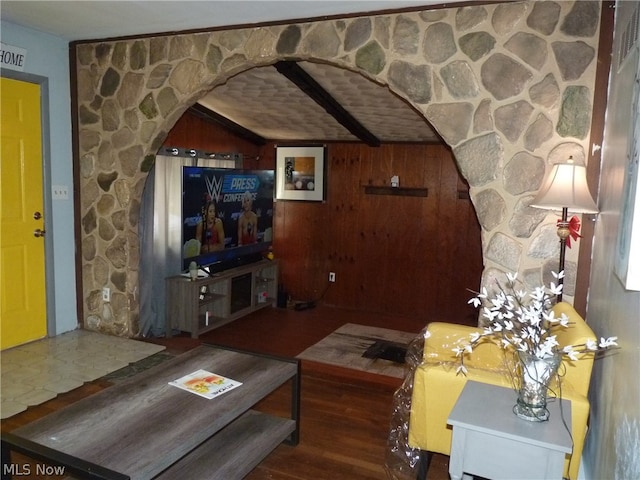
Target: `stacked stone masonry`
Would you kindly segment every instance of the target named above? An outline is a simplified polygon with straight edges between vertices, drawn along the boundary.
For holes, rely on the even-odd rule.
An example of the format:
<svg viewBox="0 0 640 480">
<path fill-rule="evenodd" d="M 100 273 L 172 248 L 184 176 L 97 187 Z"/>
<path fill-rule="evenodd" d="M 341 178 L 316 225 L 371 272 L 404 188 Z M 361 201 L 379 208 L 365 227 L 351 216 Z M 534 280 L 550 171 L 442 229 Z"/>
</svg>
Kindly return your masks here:
<svg viewBox="0 0 640 480">
<path fill-rule="evenodd" d="M 167 133 L 188 107 L 213 88 L 238 72 L 288 59 L 320 61 L 357 72 L 388 87 L 419 111 L 451 146 L 460 170 L 471 186 L 471 196 L 483 231 L 484 284 L 501 272 L 518 272 L 526 287 L 550 281 L 550 272 L 557 269 L 558 248 L 553 215 L 528 206 L 551 165 L 572 155 L 576 160 L 587 161 L 598 43 L 600 2 L 526 1 L 252 28 L 101 42 L 76 45 L 80 168 L 82 277 L 85 327 L 126 337 L 138 334 L 139 299 L 138 294 L 138 217 L 145 178 Z M 576 252 L 569 251 L 565 294 L 571 296 L 575 287 Z M 101 287 L 108 284 L 113 291 L 111 303 L 102 302 Z"/>
</svg>

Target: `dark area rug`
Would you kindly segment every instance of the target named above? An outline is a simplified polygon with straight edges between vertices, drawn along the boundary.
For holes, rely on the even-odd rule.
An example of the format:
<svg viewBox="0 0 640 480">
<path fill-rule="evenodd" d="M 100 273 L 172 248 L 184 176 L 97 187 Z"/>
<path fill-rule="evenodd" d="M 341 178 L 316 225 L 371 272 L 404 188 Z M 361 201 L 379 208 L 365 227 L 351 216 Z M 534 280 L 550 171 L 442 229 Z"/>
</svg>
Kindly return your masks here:
<svg viewBox="0 0 640 480">
<path fill-rule="evenodd" d="M 122 381 L 148 369 L 156 366 L 175 357 L 175 355 L 163 351 L 155 354 L 133 363 L 121 369 L 117 370 L 102 377 L 102 379 L 115 383 Z"/>
<path fill-rule="evenodd" d="M 373 345 L 366 350 L 362 355 L 364 358 L 388 360 L 400 364 L 404 364 L 407 351 L 407 345 L 386 341 L 376 341 Z"/>
</svg>

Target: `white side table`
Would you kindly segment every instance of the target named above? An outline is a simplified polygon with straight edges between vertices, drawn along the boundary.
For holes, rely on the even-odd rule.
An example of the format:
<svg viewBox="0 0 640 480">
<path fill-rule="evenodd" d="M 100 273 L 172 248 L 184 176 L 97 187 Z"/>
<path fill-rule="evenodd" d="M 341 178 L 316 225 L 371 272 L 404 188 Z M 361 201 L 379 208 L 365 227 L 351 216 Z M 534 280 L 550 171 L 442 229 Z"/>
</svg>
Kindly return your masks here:
<svg viewBox="0 0 640 480">
<path fill-rule="evenodd" d="M 562 410 L 558 399 L 550 400 L 547 406 L 550 412 L 550 419 L 545 422 L 530 422 L 517 417 L 512 411 L 517 399 L 517 393 L 511 389 L 468 380 L 449 417 L 448 424 L 453 425 L 453 432 L 449 468 L 451 480 L 458 480 L 471 474 L 494 480 L 507 480 L 562 479 L 566 454 L 572 452 L 571 427 L 571 402 L 562 399 Z"/>
</svg>

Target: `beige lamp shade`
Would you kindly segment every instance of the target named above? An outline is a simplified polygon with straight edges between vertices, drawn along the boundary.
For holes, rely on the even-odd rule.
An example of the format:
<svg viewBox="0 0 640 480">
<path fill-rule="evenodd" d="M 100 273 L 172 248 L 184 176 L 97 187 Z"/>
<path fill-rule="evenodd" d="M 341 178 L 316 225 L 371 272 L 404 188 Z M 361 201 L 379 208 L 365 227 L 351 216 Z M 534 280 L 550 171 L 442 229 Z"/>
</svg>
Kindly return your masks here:
<svg viewBox="0 0 640 480">
<path fill-rule="evenodd" d="M 554 210 L 561 210 L 565 208 L 574 213 L 598 213 L 598 209 L 589 191 L 586 179 L 586 166 L 577 164 L 570 158 L 567 163 L 563 163 L 555 164 L 545 182 L 532 202 L 530 206 L 543 209 Z"/>
</svg>

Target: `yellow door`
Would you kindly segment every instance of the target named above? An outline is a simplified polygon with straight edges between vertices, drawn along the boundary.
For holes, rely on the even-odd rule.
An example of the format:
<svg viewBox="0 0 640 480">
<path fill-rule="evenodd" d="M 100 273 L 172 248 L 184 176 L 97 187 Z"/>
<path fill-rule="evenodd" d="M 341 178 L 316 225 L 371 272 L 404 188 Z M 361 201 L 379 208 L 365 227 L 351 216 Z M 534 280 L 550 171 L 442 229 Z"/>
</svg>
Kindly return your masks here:
<svg viewBox="0 0 640 480">
<path fill-rule="evenodd" d="M 45 277 L 45 248 L 43 235 L 38 232 L 44 229 L 40 95 L 39 85 L 1 77 L 0 82 L 0 307 L 0 350 L 45 337 L 47 332 Z"/>
</svg>

